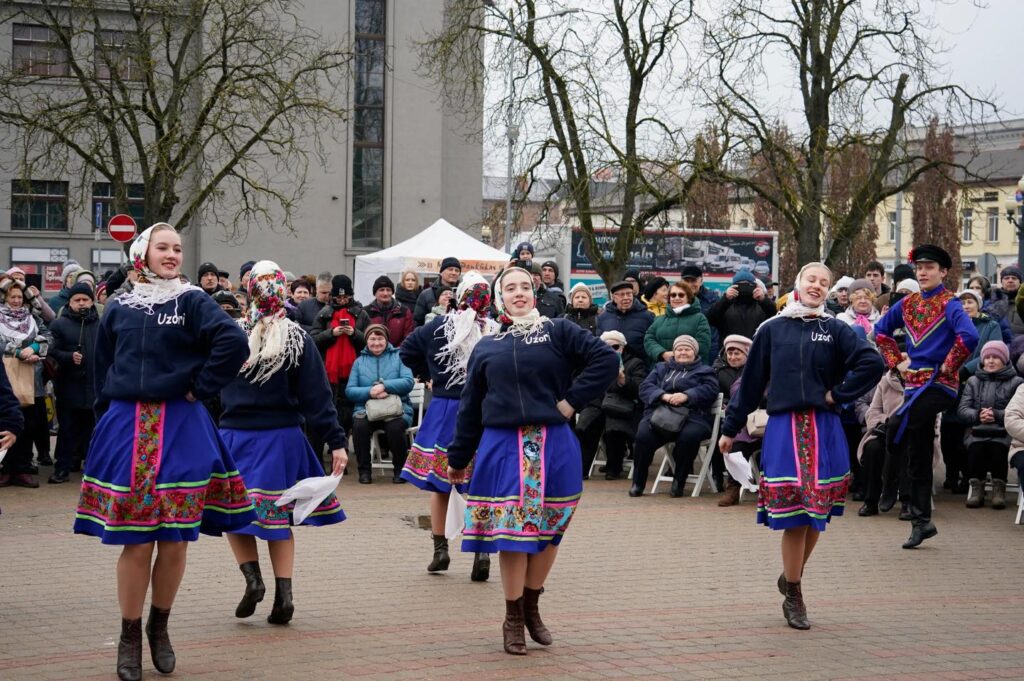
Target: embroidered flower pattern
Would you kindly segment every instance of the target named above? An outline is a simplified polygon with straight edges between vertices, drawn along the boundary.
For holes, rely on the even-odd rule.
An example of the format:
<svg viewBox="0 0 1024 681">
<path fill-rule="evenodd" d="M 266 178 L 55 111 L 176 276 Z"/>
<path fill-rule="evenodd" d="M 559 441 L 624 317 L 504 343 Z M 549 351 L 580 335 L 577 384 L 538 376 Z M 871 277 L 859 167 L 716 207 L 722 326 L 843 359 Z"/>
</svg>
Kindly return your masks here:
<svg viewBox="0 0 1024 681">
<path fill-rule="evenodd" d="M 432 477 L 446 484 L 451 484 L 448 475 L 448 457 L 446 452 L 439 448 L 431 450 L 426 450 L 414 443 L 410 449 L 403 468 L 408 471 L 415 477 L 422 480 Z M 471 478 L 473 463 L 472 460 L 466 469 L 466 485 Z"/>
</svg>

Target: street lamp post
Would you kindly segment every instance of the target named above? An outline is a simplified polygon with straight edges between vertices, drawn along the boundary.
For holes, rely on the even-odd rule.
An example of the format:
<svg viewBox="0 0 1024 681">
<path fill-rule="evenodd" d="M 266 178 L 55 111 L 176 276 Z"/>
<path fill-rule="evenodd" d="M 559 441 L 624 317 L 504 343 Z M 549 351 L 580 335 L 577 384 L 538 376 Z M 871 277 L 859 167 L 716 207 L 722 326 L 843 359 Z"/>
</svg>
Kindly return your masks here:
<svg viewBox="0 0 1024 681">
<path fill-rule="evenodd" d="M 519 126 L 513 122 L 514 86 L 514 61 L 510 53 L 508 61 L 507 83 L 508 87 L 508 100 L 506 114 L 507 160 L 507 183 L 504 250 L 510 253 L 512 248 L 512 200 L 514 188 L 513 167 L 513 157 L 515 144 L 519 135 Z M 562 10 L 524 20 L 521 25 L 531 24 L 543 20 L 582 12 L 579 8 Z M 510 38 L 514 40 L 516 26 L 510 13 L 507 15 L 497 9 L 494 2 L 485 0 L 485 4 L 507 23 L 509 27 Z"/>
<path fill-rule="evenodd" d="M 1018 209 L 1024 201 L 1024 177 L 1023 175 L 1017 184 L 1017 191 L 1014 198 L 1008 198 L 1005 203 L 1006 215 L 1008 221 L 1015 227 L 1018 240 L 1018 254 L 1017 267 L 1024 266 L 1024 216 L 1018 212 Z"/>
</svg>

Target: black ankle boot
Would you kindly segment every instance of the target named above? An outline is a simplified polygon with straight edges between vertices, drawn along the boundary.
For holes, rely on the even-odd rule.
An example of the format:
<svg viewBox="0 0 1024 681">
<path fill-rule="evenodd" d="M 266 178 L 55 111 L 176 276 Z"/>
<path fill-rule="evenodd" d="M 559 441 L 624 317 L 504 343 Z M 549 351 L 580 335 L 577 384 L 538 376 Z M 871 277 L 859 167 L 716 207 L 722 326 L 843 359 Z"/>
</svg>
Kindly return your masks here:
<svg viewBox="0 0 1024 681">
<path fill-rule="evenodd" d="M 265 585 L 262 578 L 259 562 L 254 560 L 238 565 L 244 576 L 246 584 L 244 594 L 235 611 L 235 616 L 239 618 L 245 618 L 250 616 L 254 613 L 257 603 L 261 602 L 265 595 Z"/>
<path fill-rule="evenodd" d="M 167 629 L 170 609 L 162 609 L 151 606 L 146 628 L 146 632 L 150 647 L 153 664 L 160 673 L 169 674 L 174 671 L 176 660 L 174 652 L 170 642 Z"/>
<path fill-rule="evenodd" d="M 929 520 L 916 518 L 912 521 L 913 525 L 911 535 L 901 547 L 905 549 L 913 549 L 920 545 L 924 541 L 937 535 L 937 529 L 933 523 Z"/>
<path fill-rule="evenodd" d="M 672 482 L 670 490 L 670 497 L 674 498 L 678 498 L 684 496 L 684 491 L 685 481 L 682 481 L 674 479 Z"/>
<path fill-rule="evenodd" d="M 447 538 L 442 535 L 432 535 L 434 548 L 433 558 L 427 569 L 428 572 L 433 572 L 446 571 L 450 563 L 450 557 L 448 551 L 449 546 Z"/>
<path fill-rule="evenodd" d="M 142 622 L 140 618 L 135 620 L 122 619 L 122 626 L 120 638 L 118 645 L 117 672 L 118 678 L 122 681 L 140 681 L 142 677 L 141 667 L 142 645 Z"/>
<path fill-rule="evenodd" d="M 268 623 L 284 625 L 289 623 L 292 618 L 294 612 L 294 608 L 292 596 L 292 578 L 275 578 L 275 594 L 274 603 L 270 614 L 267 619 Z"/>
<path fill-rule="evenodd" d="M 488 553 L 475 553 L 473 565 L 471 572 L 471 580 L 475 582 L 485 582 L 489 579 L 490 561 L 490 557 Z"/>
<path fill-rule="evenodd" d="M 894 506 L 897 500 L 898 492 L 898 488 L 896 484 L 884 483 L 878 504 L 878 507 L 881 512 L 886 513 L 890 511 Z"/>
<path fill-rule="evenodd" d="M 789 626 L 799 630 L 806 630 L 810 628 L 805 605 L 802 598 L 801 586 L 800 582 L 793 583 L 786 581 L 786 589 L 785 600 L 783 604 L 783 612 Z"/>
</svg>

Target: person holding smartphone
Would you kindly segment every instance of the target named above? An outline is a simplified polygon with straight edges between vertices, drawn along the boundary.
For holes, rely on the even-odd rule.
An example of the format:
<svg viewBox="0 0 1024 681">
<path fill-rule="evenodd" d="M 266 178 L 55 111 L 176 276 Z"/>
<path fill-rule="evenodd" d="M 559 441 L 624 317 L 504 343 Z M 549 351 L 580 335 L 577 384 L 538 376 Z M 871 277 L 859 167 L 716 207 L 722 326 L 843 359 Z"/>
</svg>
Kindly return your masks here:
<svg viewBox="0 0 1024 681">
<path fill-rule="evenodd" d="M 731 286 L 727 289 L 722 297 L 709 308 L 707 315 L 710 325 L 717 330 L 719 337 L 723 338 L 734 335 L 752 338 L 760 324 L 776 314 L 776 307 L 762 287 L 758 285 L 755 276 L 748 270 L 741 270 L 733 277 Z"/>
</svg>

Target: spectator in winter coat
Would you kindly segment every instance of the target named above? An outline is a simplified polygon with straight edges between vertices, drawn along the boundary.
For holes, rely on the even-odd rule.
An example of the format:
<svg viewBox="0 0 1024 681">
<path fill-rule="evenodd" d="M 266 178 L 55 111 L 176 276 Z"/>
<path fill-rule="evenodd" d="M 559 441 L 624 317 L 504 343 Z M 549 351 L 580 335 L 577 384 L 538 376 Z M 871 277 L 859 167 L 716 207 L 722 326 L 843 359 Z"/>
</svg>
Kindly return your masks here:
<svg viewBox="0 0 1024 681">
<path fill-rule="evenodd" d="M 724 339 L 722 352 L 713 365 L 719 384 L 719 392 L 725 397 L 724 409 L 727 405 L 729 399 L 738 389 L 738 384 L 752 344 L 751 339 L 738 335 L 730 335 Z M 760 438 L 750 436 L 745 427 L 734 443 L 733 450 L 741 452 L 748 460 L 759 448 Z M 738 504 L 741 486 L 739 482 L 729 476 L 725 486 L 725 491 L 718 503 L 718 507 L 728 507 Z M 712 461 L 714 466 L 715 459 L 721 459 L 721 454 L 717 449 L 717 442 Z M 720 464 L 724 469 L 724 461 Z"/>
<path fill-rule="evenodd" d="M 315 289 L 315 284 L 305 277 L 301 277 L 293 281 L 289 286 L 289 302 L 297 309 L 301 303 L 313 297 L 313 293 Z"/>
<path fill-rule="evenodd" d="M 425 321 L 425 326 L 430 324 L 436 317 L 441 316 L 447 313 L 454 295 L 454 291 L 449 288 L 440 289 L 438 302 L 426 316 Z"/>
<path fill-rule="evenodd" d="M 869 407 L 865 413 L 865 433 L 860 442 L 857 453 L 865 483 L 865 497 L 864 502 L 857 514 L 862 517 L 879 515 L 878 505 L 881 493 L 886 454 L 886 429 L 888 421 L 902 405 L 904 400 L 904 385 L 897 372 L 891 371 L 883 375 L 871 396 Z"/>
<path fill-rule="evenodd" d="M 314 296 L 300 303 L 297 308 L 295 315 L 295 320 L 308 333 L 312 334 L 313 325 L 318 315 L 331 299 L 332 283 L 333 279 L 330 272 L 321 272 L 317 277 L 314 290 Z"/>
<path fill-rule="evenodd" d="M 734 275 L 731 285 L 720 299 L 710 307 L 706 314 L 709 324 L 716 329 L 720 338 L 735 335 L 752 338 L 760 324 L 775 315 L 776 311 L 775 307 L 762 288 L 756 285 L 756 279 L 749 270 L 741 270 Z"/>
<path fill-rule="evenodd" d="M 230 273 L 225 270 L 218 270 L 218 283 L 224 290 L 229 291 L 233 291 L 233 285 L 230 279 Z"/>
<path fill-rule="evenodd" d="M 683 335 L 693 336 L 699 344 L 698 355 L 703 363 L 710 368 L 711 354 L 711 331 L 707 318 L 701 313 L 700 308 L 694 301 L 694 289 L 683 281 L 671 286 L 669 294 L 669 307 L 664 316 L 656 318 L 645 334 L 644 345 L 647 358 L 653 364 L 671 359 L 675 355 L 672 347 L 676 338 Z"/>
<path fill-rule="evenodd" d="M 91 289 L 86 284 L 76 284 L 70 291 L 69 303 L 60 318 L 54 321 L 50 329 L 53 339 L 49 354 L 58 362 L 59 372 L 55 380 L 56 411 L 59 428 L 56 445 L 54 472 L 47 481 L 52 484 L 67 482 L 71 472 L 80 471 L 87 451 L 95 423 L 93 408 L 95 375 L 94 364 L 99 317 L 96 310 Z"/>
<path fill-rule="evenodd" d="M 681 279 L 692 286 L 696 292 L 695 296 L 700 305 L 702 313 L 707 316 L 712 306 L 720 299 L 720 295 L 716 292 L 703 286 L 703 273 L 699 267 L 690 265 L 683 268 L 681 272 Z M 711 330 L 711 357 L 717 356 L 720 350 L 720 336 L 718 330 L 712 325 Z"/>
<path fill-rule="evenodd" d="M 829 311 L 835 316 L 846 310 L 849 305 L 849 287 L 855 281 L 852 277 L 844 276 L 839 278 L 830 291 L 826 305 Z"/>
<path fill-rule="evenodd" d="M 531 269 L 535 290 L 536 308 L 541 315 L 551 319 L 563 316 L 566 306 L 566 298 L 561 291 L 547 288 L 543 280 L 542 267 L 534 262 Z"/>
<path fill-rule="evenodd" d="M 601 339 L 621 356 L 618 378 L 609 388 L 605 395 L 584 407 L 577 416 L 575 430 L 581 446 L 584 479 L 588 479 L 590 470 L 600 442 L 604 441 L 607 464 L 604 471 L 606 480 L 615 480 L 621 477 L 627 446 L 634 439 L 641 410 L 638 400 L 640 386 L 648 374 L 646 363 L 643 359 L 632 356 L 625 344 L 625 337 L 617 331 L 609 331 L 601 335 Z"/>
<path fill-rule="evenodd" d="M 1006 504 L 1005 492 L 1008 469 L 1007 462 L 1011 438 L 1004 426 L 1004 413 L 1017 389 L 1024 381 L 1009 363 L 1009 350 L 1005 344 L 998 340 L 988 342 L 981 351 L 982 365 L 966 383 L 958 410 L 961 420 L 970 427 L 967 443 L 967 461 L 969 489 L 966 504 L 967 508 L 978 508 L 983 505 L 985 494 L 984 485 L 989 472 L 992 477 L 992 494 L 991 505 L 993 509 L 1004 509 Z"/>
<path fill-rule="evenodd" d="M 541 266 L 541 279 L 544 287 L 551 291 L 564 295 L 564 285 L 559 278 L 559 267 L 555 261 L 546 261 Z"/>
<path fill-rule="evenodd" d="M 247 291 L 252 268 L 253 268 L 256 262 L 251 260 L 242 264 L 240 268 L 239 279 L 239 285 L 238 290 L 243 291 Z"/>
<path fill-rule="evenodd" d="M 889 293 L 891 289 L 884 282 L 885 270 L 883 264 L 877 261 L 870 261 L 865 268 L 865 273 L 863 278 L 869 282 L 875 295 L 875 300 L 879 296 Z"/>
<path fill-rule="evenodd" d="M 212 295 L 221 289 L 219 282 L 219 269 L 213 262 L 207 262 L 200 265 L 197 275 L 198 284 L 207 294 Z"/>
<path fill-rule="evenodd" d="M 978 292 L 972 289 L 968 289 L 957 294 L 965 311 L 974 323 L 979 335 L 979 343 L 963 367 L 970 374 L 975 374 L 981 362 L 981 353 L 984 347 L 989 341 L 1002 340 L 1002 335 L 999 325 L 988 315 L 982 311 L 982 297 Z"/>
<path fill-rule="evenodd" d="M 56 318 L 56 313 L 43 298 L 38 289 L 34 286 L 27 285 L 25 271 L 18 267 L 11 267 L 6 273 L 8 277 L 23 284 L 25 300 L 27 304 L 32 311 L 33 315 L 40 319 L 47 325 Z"/>
<path fill-rule="evenodd" d="M 234 294 L 226 290 L 216 292 L 212 297 L 215 302 L 233 319 L 238 319 L 241 315 L 241 309 L 238 301 Z"/>
<path fill-rule="evenodd" d="M 883 293 L 876 298 L 875 306 L 882 314 L 897 301 L 891 299 L 896 292 L 898 283 L 908 279 L 913 280 L 915 276 L 914 269 L 904 262 L 894 267 L 892 277 L 893 285 L 891 290 L 887 293 Z"/>
<path fill-rule="evenodd" d="M 1024 386 L 1017 389 L 1006 408 L 1004 414 L 1004 427 L 1012 438 L 1011 446 L 1009 452 L 1009 465 L 1016 470 L 1019 484 L 1024 483 Z"/>
<path fill-rule="evenodd" d="M 631 284 L 633 291 L 634 297 L 637 298 L 641 295 L 641 281 L 640 270 L 633 268 L 625 270 L 623 277 L 623 280 Z"/>
<path fill-rule="evenodd" d="M 993 290 L 987 278 L 981 275 L 974 275 L 968 282 L 967 289 L 976 291 L 982 295 L 982 304 L 981 311 L 999 324 L 1002 340 L 1009 345 L 1014 341 L 1014 334 L 1006 317 L 1009 304 L 1003 291 L 997 289 Z"/>
<path fill-rule="evenodd" d="M 563 317 L 568 320 L 589 331 L 595 335 L 599 335 L 598 328 L 598 317 L 600 309 L 594 304 L 590 289 L 586 284 L 579 282 L 570 290 L 569 301 L 570 305 Z"/>
<path fill-rule="evenodd" d="M 649 280 L 645 286 L 641 300 L 656 318 L 664 315 L 668 306 L 669 290 L 669 283 L 665 278 L 658 276 Z"/>
<path fill-rule="evenodd" d="M 627 340 L 627 344 L 634 356 L 645 357 L 644 342 L 646 331 L 654 321 L 654 316 L 639 300 L 634 297 L 632 285 L 624 280 L 612 285 L 610 290 L 611 300 L 605 306 L 605 312 L 598 317 L 598 330 L 602 332 L 615 330 L 621 332 Z"/>
<path fill-rule="evenodd" d="M 640 386 L 639 395 L 644 407 L 644 413 L 637 432 L 634 456 L 633 484 L 629 492 L 630 497 L 642 496 L 646 482 L 648 470 L 656 449 L 669 442 L 676 442 L 673 454 L 675 461 L 673 481 L 670 493 L 672 497 L 680 497 L 702 441 L 710 435 L 712 417 L 710 410 L 718 396 L 718 382 L 713 369 L 700 361 L 698 341 L 690 335 L 683 335 L 674 340 L 672 358 L 657 365 Z M 688 414 L 680 430 L 675 433 L 662 432 L 653 426 L 651 421 L 654 411 L 663 405 L 688 408 Z"/>
<path fill-rule="evenodd" d="M 523 241 L 515 247 L 515 258 L 532 264 L 535 254 L 535 248 L 532 243 Z"/>
<path fill-rule="evenodd" d="M 364 324 L 380 324 L 387 327 L 392 344 L 397 347 L 416 328 L 413 319 L 412 310 L 404 306 L 394 298 L 394 284 L 388 276 L 381 276 L 376 279 L 373 285 L 373 291 L 374 301 L 364 308 L 365 317 Z"/>
<path fill-rule="evenodd" d="M 399 352 L 389 341 L 387 327 L 374 323 L 366 329 L 366 346 L 354 364 L 345 389 L 346 398 L 353 404 L 352 439 L 358 463 L 359 482 L 365 484 L 372 482 L 372 471 L 370 455 L 371 436 L 374 431 L 384 430 L 393 462 L 393 483 L 398 484 L 406 482 L 400 476 L 408 451 L 408 442 L 405 434 L 406 428 L 412 425 L 413 411 L 408 397 L 414 385 L 414 380 L 411 370 L 400 361 Z M 401 415 L 378 421 L 368 421 L 365 405 L 371 400 L 386 398 L 391 395 L 400 396 L 403 407 Z"/>
<path fill-rule="evenodd" d="M 870 281 L 866 279 L 857 279 L 849 286 L 849 297 L 850 303 L 847 309 L 837 315 L 837 319 L 844 322 L 853 327 L 861 328 L 869 340 L 872 336 L 874 323 L 882 316 L 874 305 L 876 295 Z"/>
<path fill-rule="evenodd" d="M 456 288 L 461 277 L 462 265 L 456 257 L 446 257 L 441 261 L 439 277 L 431 287 L 424 287 L 417 300 L 413 315 L 415 326 L 422 326 L 425 322 L 426 315 L 436 305 L 441 288 Z"/>
<path fill-rule="evenodd" d="M 74 285 L 76 274 L 84 269 L 76 260 L 69 260 L 65 262 L 61 275 L 62 287 L 60 291 L 51 298 L 47 300 L 48 305 L 57 315 L 68 302 L 70 287 Z"/>
<path fill-rule="evenodd" d="M 416 303 L 422 289 L 419 283 L 418 276 L 415 271 L 410 269 L 402 272 L 399 281 L 399 286 L 394 295 L 400 303 L 411 310 L 415 310 Z"/>
</svg>

